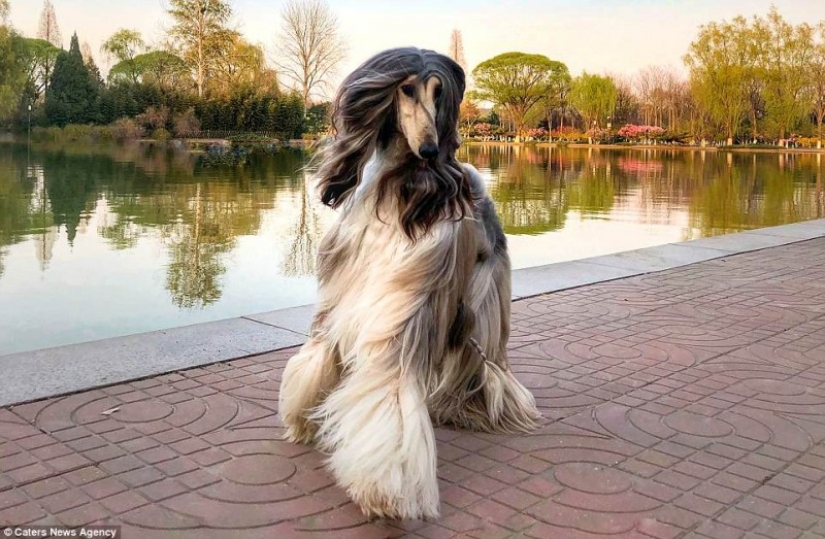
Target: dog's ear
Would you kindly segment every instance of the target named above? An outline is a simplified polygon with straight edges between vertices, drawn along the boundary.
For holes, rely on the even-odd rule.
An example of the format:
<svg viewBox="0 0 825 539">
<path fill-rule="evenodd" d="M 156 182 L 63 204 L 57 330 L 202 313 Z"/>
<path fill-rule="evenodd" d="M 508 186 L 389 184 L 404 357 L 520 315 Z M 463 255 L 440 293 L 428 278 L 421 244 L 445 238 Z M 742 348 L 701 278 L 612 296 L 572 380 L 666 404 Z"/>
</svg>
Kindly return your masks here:
<svg viewBox="0 0 825 539">
<path fill-rule="evenodd" d="M 457 96 L 459 103 L 463 100 L 464 94 L 466 87 L 466 77 L 465 73 L 463 69 L 459 64 L 455 62 L 451 62 L 451 73 L 454 79 Z"/>
<path fill-rule="evenodd" d="M 329 161 L 319 169 L 318 184 L 322 203 L 336 209 L 347 197 L 357 185 L 363 158 L 363 152 L 354 151 L 341 156 L 337 159 Z M 331 152 L 341 151 L 333 145 L 327 150 Z"/>
<path fill-rule="evenodd" d="M 464 71 L 459 64 L 447 57 L 441 56 L 441 64 L 439 68 L 439 74 L 442 78 L 444 90 L 441 104 L 438 110 L 437 119 L 440 145 L 447 148 L 451 154 L 460 146 L 460 137 L 458 131 L 458 125 L 460 113 L 460 106 L 464 96 L 465 86 L 465 76 Z"/>
<path fill-rule="evenodd" d="M 386 148 L 397 133 L 398 129 L 398 125 L 397 120 L 398 116 L 397 107 L 394 102 L 391 107 L 389 107 L 381 124 L 377 136 L 377 143 L 380 148 Z"/>
</svg>

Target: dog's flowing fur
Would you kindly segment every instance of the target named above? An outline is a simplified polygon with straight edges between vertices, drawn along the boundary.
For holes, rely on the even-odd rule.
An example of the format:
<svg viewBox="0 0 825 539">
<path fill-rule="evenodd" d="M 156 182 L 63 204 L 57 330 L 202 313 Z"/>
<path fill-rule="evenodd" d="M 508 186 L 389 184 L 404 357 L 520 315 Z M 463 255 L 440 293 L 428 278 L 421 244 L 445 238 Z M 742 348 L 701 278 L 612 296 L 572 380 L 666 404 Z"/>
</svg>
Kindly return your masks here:
<svg viewBox="0 0 825 539">
<path fill-rule="evenodd" d="M 368 60 L 345 80 L 333 104 L 334 139 L 321 153 L 318 178 L 323 203 L 340 209 L 339 219 L 325 237 L 319 249 L 319 302 L 308 342 L 287 364 L 281 384 L 279 410 L 291 441 L 307 443 L 314 441 L 329 454 L 328 468 L 367 515 L 392 518 L 437 517 L 439 501 L 433 424 L 447 424 L 488 432 L 529 431 L 539 416 L 532 395 L 510 372 L 507 357 L 510 305 L 510 267 L 505 237 L 478 172 L 456 161 L 458 112 L 465 86 L 463 70 L 451 59 L 431 51 L 407 48 L 389 50 Z M 422 159 L 424 144 L 437 144 L 437 154 Z"/>
</svg>

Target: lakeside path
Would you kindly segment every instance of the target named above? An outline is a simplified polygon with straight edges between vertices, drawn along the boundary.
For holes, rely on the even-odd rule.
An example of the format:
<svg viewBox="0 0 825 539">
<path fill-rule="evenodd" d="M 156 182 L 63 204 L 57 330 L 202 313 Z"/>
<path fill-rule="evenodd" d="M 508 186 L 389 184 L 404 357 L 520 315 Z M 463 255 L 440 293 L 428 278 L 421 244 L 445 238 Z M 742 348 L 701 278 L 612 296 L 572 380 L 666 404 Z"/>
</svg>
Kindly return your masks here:
<svg viewBox="0 0 825 539">
<path fill-rule="evenodd" d="M 285 443 L 277 416 L 277 389 L 290 349 L 0 409 L 0 527 L 28 523 L 77 525 L 93 523 L 122 525 L 122 538 L 236 538 L 529 537 L 562 539 L 597 538 L 825 538 L 825 237 L 523 299 L 514 303 L 510 352 L 515 372 L 535 394 L 544 417 L 542 428 L 530 435 L 493 436 L 437 429 L 442 516 L 437 522 L 366 522 L 322 467 L 322 456 L 309 447 Z"/>
</svg>

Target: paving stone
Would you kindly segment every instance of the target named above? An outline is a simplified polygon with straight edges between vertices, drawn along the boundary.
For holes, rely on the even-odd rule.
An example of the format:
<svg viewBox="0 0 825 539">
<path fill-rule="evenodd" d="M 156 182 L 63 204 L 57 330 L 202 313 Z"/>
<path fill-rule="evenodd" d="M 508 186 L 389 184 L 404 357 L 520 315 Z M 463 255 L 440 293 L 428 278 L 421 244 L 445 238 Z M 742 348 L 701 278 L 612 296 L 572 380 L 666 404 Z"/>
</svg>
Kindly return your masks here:
<svg viewBox="0 0 825 539">
<path fill-rule="evenodd" d="M 285 362 L 296 350 L 288 349 L 27 404 L 0 410 L 0 524 L 36 522 L 77 526 L 97 522 L 120 525 L 135 537 L 226 538 L 229 529 L 242 530 L 244 537 L 460 538 L 546 537 L 572 539 L 753 539 L 825 536 L 825 428 L 820 420 L 825 412 L 825 241 L 820 238 L 676 268 L 686 253 L 713 259 L 734 240 L 667 248 L 651 253 L 617 258 L 619 274 L 607 259 L 574 267 L 617 275 L 648 264 L 666 265 L 672 269 L 535 296 L 514 303 L 510 357 L 514 372 L 533 390 L 545 416 L 541 429 L 528 435 L 492 435 L 436 428 L 442 517 L 432 522 L 367 522 L 324 467 L 324 457 L 310 446 L 288 444 L 277 416 L 277 390 Z M 748 239 L 748 248 L 797 238 L 791 228 Z M 96 416 L 116 398 L 121 410 L 104 419 Z M 288 324 L 274 316 L 245 324 Z M 551 280 L 546 275 L 529 286 L 542 286 Z"/>
</svg>

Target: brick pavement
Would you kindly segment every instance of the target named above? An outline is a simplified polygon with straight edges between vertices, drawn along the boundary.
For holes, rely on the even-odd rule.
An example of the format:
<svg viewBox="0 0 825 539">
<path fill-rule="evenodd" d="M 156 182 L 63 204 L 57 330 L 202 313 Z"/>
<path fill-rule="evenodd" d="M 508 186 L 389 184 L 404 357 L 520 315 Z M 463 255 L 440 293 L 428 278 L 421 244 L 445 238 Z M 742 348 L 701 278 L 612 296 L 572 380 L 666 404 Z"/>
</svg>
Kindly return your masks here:
<svg viewBox="0 0 825 539">
<path fill-rule="evenodd" d="M 437 433 L 443 516 L 436 522 L 366 522 L 322 467 L 322 456 L 310 448 L 283 442 L 276 410 L 279 379 L 290 350 L 117 385 L 0 410 L 0 525 L 121 523 L 125 539 L 169 537 L 182 538 L 357 538 L 408 537 L 666 539 L 825 538 L 825 238 L 518 301 L 514 304 L 511 355 L 515 371 L 536 396 L 544 417 L 543 427 L 531 436 L 493 436 L 439 429 Z"/>
</svg>

